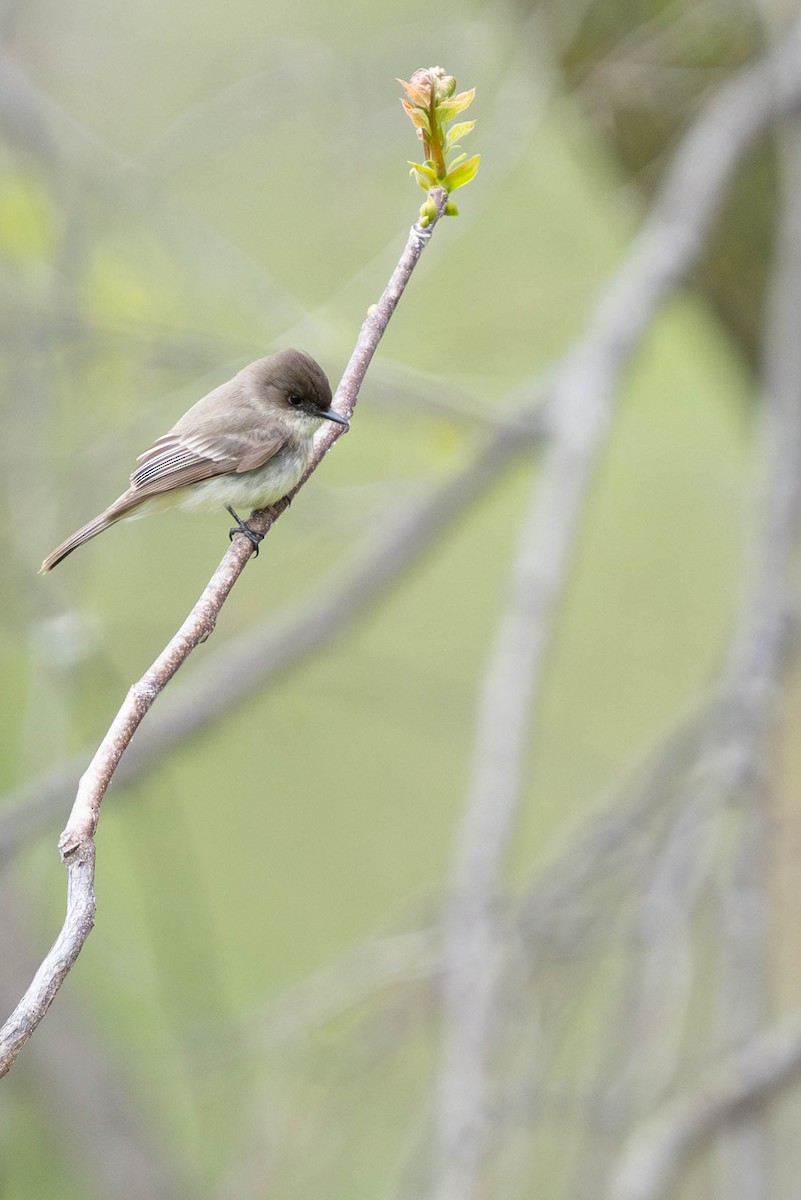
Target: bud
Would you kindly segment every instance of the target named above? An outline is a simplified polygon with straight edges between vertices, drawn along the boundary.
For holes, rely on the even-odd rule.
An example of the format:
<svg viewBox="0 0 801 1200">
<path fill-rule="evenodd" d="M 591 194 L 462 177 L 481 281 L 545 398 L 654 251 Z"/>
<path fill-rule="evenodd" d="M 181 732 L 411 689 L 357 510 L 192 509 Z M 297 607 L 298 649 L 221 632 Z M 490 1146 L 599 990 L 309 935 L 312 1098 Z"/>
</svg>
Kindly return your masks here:
<svg viewBox="0 0 801 1200">
<path fill-rule="evenodd" d="M 474 121 L 464 121 L 447 128 L 472 102 L 475 89 L 455 95 L 456 80 L 440 66 L 415 70 L 408 83 L 398 80 L 407 96 L 401 101 L 423 145 L 425 163 L 410 163 L 413 176 L 424 191 L 438 186 L 448 193 L 470 182 L 478 169 L 479 155 L 467 159 L 465 154 L 453 154 L 461 140 L 473 130 Z M 437 204 L 427 202 L 421 209 L 421 223 L 424 227 L 437 219 Z M 445 209 L 446 215 L 456 215 L 456 207 L 449 203 Z"/>
</svg>

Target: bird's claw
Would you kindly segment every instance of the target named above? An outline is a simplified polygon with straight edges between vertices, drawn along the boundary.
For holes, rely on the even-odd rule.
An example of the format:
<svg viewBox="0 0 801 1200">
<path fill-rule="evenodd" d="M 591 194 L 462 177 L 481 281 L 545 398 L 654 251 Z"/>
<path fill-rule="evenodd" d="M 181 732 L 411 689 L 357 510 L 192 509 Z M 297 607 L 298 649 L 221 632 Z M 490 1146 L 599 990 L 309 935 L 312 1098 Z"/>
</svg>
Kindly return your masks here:
<svg viewBox="0 0 801 1200">
<path fill-rule="evenodd" d="M 254 530 L 245 522 L 238 515 L 230 506 L 225 507 L 238 524 L 229 530 L 229 540 L 233 540 L 235 536 L 241 533 L 249 540 L 254 548 L 254 557 L 258 557 L 259 553 L 259 546 L 265 535 L 262 533 Z"/>
</svg>

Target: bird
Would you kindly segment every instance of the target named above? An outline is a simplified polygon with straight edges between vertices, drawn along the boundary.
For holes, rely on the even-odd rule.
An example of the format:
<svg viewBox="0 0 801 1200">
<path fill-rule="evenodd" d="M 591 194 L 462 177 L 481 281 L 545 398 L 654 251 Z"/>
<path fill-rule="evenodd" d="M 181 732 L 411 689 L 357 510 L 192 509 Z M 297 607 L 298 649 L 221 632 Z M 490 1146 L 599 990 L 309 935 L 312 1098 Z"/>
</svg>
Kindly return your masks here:
<svg viewBox="0 0 801 1200">
<path fill-rule="evenodd" d="M 228 381 L 206 394 L 139 457 L 128 488 L 111 505 L 61 543 L 43 562 L 38 573 L 47 573 L 80 546 L 119 521 L 176 505 L 186 510 L 224 507 L 238 523 L 229 534 L 244 533 L 257 549 L 263 535 L 252 530 L 236 513 L 236 508 L 262 509 L 278 502 L 298 484 L 311 458 L 315 434 L 325 420 L 349 428 L 349 421 L 333 409 L 331 386 L 321 366 L 303 350 L 285 349 L 248 364 Z"/>
</svg>

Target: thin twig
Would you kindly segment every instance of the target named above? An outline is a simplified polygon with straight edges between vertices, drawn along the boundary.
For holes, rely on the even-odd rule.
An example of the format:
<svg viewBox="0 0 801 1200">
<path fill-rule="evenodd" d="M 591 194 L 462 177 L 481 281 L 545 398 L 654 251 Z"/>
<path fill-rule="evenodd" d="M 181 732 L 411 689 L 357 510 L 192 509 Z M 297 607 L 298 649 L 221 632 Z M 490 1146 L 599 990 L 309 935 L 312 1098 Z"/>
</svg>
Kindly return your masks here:
<svg viewBox="0 0 801 1200">
<path fill-rule="evenodd" d="M 374 999 L 377 994 L 403 984 L 431 980 L 438 968 L 437 942 L 434 928 L 420 928 L 400 934 L 371 938 L 356 945 L 340 957 L 294 983 L 257 1011 L 246 1014 L 232 1031 L 229 1039 L 215 1040 L 214 1055 L 226 1058 L 236 1057 L 239 1052 L 251 1061 L 265 1048 L 307 1036 L 349 1010 Z"/>
<path fill-rule="evenodd" d="M 0 1032 L 0 1076 L 7 1072 L 42 1018 L 88 936 L 94 922 L 94 836 L 102 800 L 119 761 L 148 709 L 194 648 L 212 633 L 220 610 L 254 549 L 248 538 L 236 537 L 189 616 L 154 664 L 132 688 L 80 782 L 76 799 L 58 845 L 68 869 L 68 911 L 61 934 L 41 965 L 30 988 Z M 398 263 L 377 304 L 369 310 L 334 398 L 334 407 L 345 416 L 351 417 L 366 370 L 435 225 L 434 219 L 426 229 L 414 224 Z M 342 429 L 332 425 L 318 437 L 310 464 L 294 491 L 272 508 L 256 512 L 250 520 L 251 528 L 265 535 L 328 452 Z M 443 214 L 447 196 L 440 188 L 431 192 L 438 218 Z"/>
<path fill-rule="evenodd" d="M 661 1200 L 674 1182 L 678 1168 L 700 1142 L 718 1130 L 729 1120 L 757 1104 L 762 1103 L 795 1078 L 801 1069 L 801 1017 L 797 1016 L 759 1034 L 746 1044 L 700 1074 L 691 1087 L 668 1103 L 640 1129 L 631 1142 L 613 1177 L 608 1200 Z"/>
<path fill-rule="evenodd" d="M 551 389 L 552 444 L 523 527 L 508 605 L 497 634 L 479 705 L 471 780 L 451 873 L 451 896 L 445 912 L 443 952 L 443 1038 L 437 1089 L 434 1195 L 440 1200 L 471 1200 L 477 1193 L 479 1172 L 487 1145 L 488 1065 L 497 1010 L 498 932 L 495 905 L 508 846 L 519 806 L 525 752 L 557 609 L 572 563 L 578 527 L 592 477 L 603 448 L 620 374 L 666 293 L 688 272 L 741 157 L 763 126 L 801 104 L 801 22 L 796 22 L 779 49 L 720 89 L 680 145 L 667 180 L 629 254 L 601 296 L 585 336 L 563 362 Z"/>
<path fill-rule="evenodd" d="M 705 737 L 710 715 L 709 699 L 690 711 L 660 742 L 623 784 L 614 786 L 595 812 L 585 817 L 565 846 L 561 847 L 523 896 L 517 908 L 517 929 L 532 958 L 541 958 L 552 946 L 555 953 L 572 951 L 588 941 L 594 927 L 608 928 L 613 918 L 608 906 L 597 903 L 597 885 L 608 882 L 615 897 L 630 892 L 636 881 L 649 871 L 658 832 L 655 819 L 664 809 Z"/>
</svg>

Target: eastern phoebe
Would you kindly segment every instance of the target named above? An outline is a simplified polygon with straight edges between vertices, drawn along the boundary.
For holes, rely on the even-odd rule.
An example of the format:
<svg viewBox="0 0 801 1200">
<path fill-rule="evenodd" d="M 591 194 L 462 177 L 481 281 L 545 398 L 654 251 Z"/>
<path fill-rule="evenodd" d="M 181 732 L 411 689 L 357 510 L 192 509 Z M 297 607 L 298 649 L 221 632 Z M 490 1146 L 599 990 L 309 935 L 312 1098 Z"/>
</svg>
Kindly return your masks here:
<svg viewBox="0 0 801 1200">
<path fill-rule="evenodd" d="M 260 538 L 236 514 L 235 507 L 258 509 L 276 503 L 297 485 L 311 457 L 314 435 L 325 419 L 347 426 L 349 422 L 331 409 L 332 391 L 322 368 L 305 352 L 288 349 L 253 362 L 228 381 L 204 396 L 140 457 L 129 487 L 114 503 L 57 547 L 44 561 L 39 572 L 46 573 L 79 546 L 121 519 L 176 505 L 186 509 L 225 507 L 238 523 L 230 533 L 243 532 L 257 548 Z"/>
</svg>

